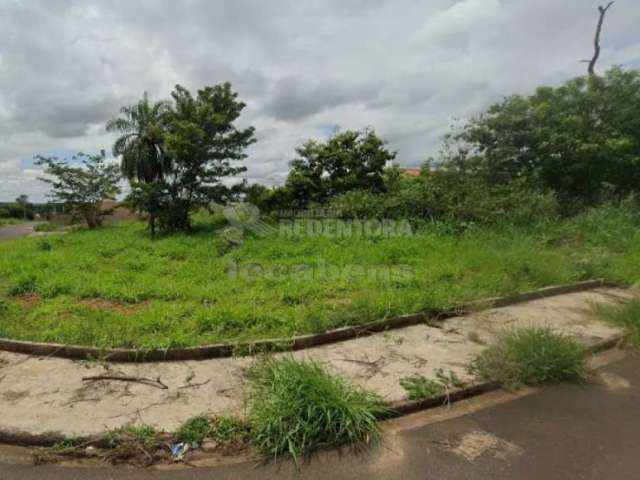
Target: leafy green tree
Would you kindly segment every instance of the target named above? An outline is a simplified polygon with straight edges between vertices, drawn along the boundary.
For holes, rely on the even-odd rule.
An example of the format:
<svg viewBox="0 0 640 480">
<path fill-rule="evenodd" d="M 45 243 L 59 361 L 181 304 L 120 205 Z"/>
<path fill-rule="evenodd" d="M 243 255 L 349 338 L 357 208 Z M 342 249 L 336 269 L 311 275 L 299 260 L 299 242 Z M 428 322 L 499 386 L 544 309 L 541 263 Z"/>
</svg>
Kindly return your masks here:
<svg viewBox="0 0 640 480">
<path fill-rule="evenodd" d="M 234 125 L 246 105 L 237 99 L 238 94 L 233 92 L 229 83 L 206 87 L 197 91 L 195 96 L 179 84 L 172 93 L 173 103 L 170 126 L 165 138 L 166 153 L 171 157 L 174 166 L 170 180 L 167 184 L 171 207 L 162 219 L 165 230 L 187 230 L 190 226 L 190 214 L 195 208 L 206 205 L 213 201 L 223 203 L 231 199 L 236 193 L 237 188 L 228 187 L 223 182 L 223 178 L 245 172 L 247 168 L 236 164 L 246 158 L 245 149 L 255 142 L 254 127 L 239 129 Z"/>
<path fill-rule="evenodd" d="M 324 142 L 310 140 L 296 150 L 298 157 L 291 162 L 291 169 L 286 184 L 294 204 L 301 206 L 314 202 L 323 203 L 335 196 L 354 190 L 361 190 L 375 193 L 385 191 L 383 175 L 386 164 L 395 158 L 396 154 L 386 149 L 384 141 L 376 135 L 372 128 L 361 131 L 350 130 L 338 133 Z"/>
<path fill-rule="evenodd" d="M 62 202 L 83 217 L 89 228 L 94 228 L 102 224 L 102 217 L 109 212 L 102 208 L 103 201 L 112 198 L 120 192 L 118 184 L 121 178 L 120 166 L 114 163 L 107 163 L 105 152 L 101 151 L 99 155 L 88 155 L 80 153 L 72 157 L 71 163 L 81 162 L 82 166 L 72 166 L 66 161 L 61 161 L 54 157 L 37 156 L 35 164 L 45 166 L 45 173 L 54 178 L 39 178 L 52 186 L 51 196 L 54 200 Z"/>
<path fill-rule="evenodd" d="M 146 95 L 137 107 L 123 108 L 126 117 L 132 111 L 134 120 L 140 118 L 156 120 L 141 122 L 130 122 L 133 126 L 132 137 L 127 137 L 127 118 L 117 119 L 110 123 L 110 129 L 126 132 L 114 145 L 114 153 L 122 155 L 124 171 L 132 186 L 132 192 L 128 198 L 134 207 L 149 214 L 151 233 L 155 234 L 155 217 L 159 220 L 162 231 L 186 230 L 190 228 L 190 216 L 192 211 L 213 201 L 224 202 L 234 197 L 240 192 L 241 186 L 227 186 L 223 181 L 224 177 L 236 175 L 247 169 L 236 164 L 246 158 L 245 149 L 255 141 L 253 127 L 238 129 L 234 124 L 246 105 L 237 99 L 237 93 L 233 92 L 229 83 L 205 87 L 194 95 L 178 84 L 172 93 L 172 101 L 155 103 L 151 109 Z M 131 169 L 130 165 L 147 165 L 148 161 L 152 168 Z M 152 125 L 148 129 L 137 127 Z"/>
<path fill-rule="evenodd" d="M 640 71 L 613 68 L 602 77 L 594 76 L 577 78 L 557 87 L 541 87 L 531 96 L 512 96 L 490 107 L 487 112 L 472 120 L 452 138 L 462 143 L 478 174 L 486 175 L 487 182 L 495 185 L 526 177 L 537 189 L 555 191 L 561 203 L 575 208 L 596 204 L 613 196 L 622 197 L 638 191 L 640 185 Z"/>
</svg>

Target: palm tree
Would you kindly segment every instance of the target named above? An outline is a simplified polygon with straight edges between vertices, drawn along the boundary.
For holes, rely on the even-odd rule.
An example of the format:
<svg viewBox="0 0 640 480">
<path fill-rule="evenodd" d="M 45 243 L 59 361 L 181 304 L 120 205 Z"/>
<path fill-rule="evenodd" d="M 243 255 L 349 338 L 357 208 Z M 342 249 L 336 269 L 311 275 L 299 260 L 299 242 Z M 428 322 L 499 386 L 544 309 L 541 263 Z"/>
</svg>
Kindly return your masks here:
<svg viewBox="0 0 640 480">
<path fill-rule="evenodd" d="M 130 182 L 153 183 L 164 178 L 171 170 L 171 160 L 163 152 L 163 139 L 171 106 L 169 102 L 162 101 L 150 103 L 146 91 L 143 97 L 136 105 L 121 108 L 121 116 L 112 120 L 107 123 L 107 132 L 117 131 L 122 134 L 116 141 L 113 148 L 114 156 L 122 156 L 121 168 L 123 174 Z"/>
<path fill-rule="evenodd" d="M 132 183 L 136 182 L 142 184 L 141 192 L 152 192 L 172 170 L 172 163 L 170 158 L 163 150 L 163 142 L 171 111 L 171 103 L 164 101 L 150 103 L 146 91 L 142 99 L 135 105 L 121 108 L 121 116 L 112 120 L 107 123 L 107 131 L 116 131 L 122 134 L 115 142 L 113 148 L 113 156 L 122 156 L 121 169 L 124 176 Z M 155 236 L 156 224 L 156 219 L 160 212 L 157 203 L 157 198 L 153 195 L 149 195 L 147 201 L 153 201 L 154 206 L 149 208 L 149 226 L 152 236 Z"/>
</svg>

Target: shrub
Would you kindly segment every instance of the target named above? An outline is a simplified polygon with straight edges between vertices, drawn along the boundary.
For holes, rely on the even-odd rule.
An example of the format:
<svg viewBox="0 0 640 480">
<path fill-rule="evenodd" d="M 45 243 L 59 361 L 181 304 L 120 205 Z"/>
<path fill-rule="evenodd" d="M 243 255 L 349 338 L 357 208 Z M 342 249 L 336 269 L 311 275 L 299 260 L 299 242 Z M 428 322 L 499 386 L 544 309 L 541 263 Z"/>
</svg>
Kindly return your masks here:
<svg viewBox="0 0 640 480">
<path fill-rule="evenodd" d="M 583 381 L 587 376 L 586 355 L 585 350 L 570 338 L 553 333 L 549 328 L 528 328 L 505 332 L 500 335 L 495 344 L 487 348 L 474 359 L 471 366 L 471 371 L 483 380 L 497 381 L 507 388 L 516 388 L 522 385 L 538 385 L 568 381 Z"/>
<path fill-rule="evenodd" d="M 330 212 L 340 218 L 345 218 L 352 219 L 356 218 L 360 219 L 377 218 L 381 217 L 382 211 L 382 202 L 385 196 L 366 191 L 354 190 L 334 197 L 330 202 L 328 207 Z"/>
<path fill-rule="evenodd" d="M 250 372 L 252 387 L 249 404 L 249 417 L 255 444 L 264 454 L 276 456 L 288 453 L 297 461 L 298 457 L 325 446 L 346 444 L 364 446 L 376 443 L 380 438 L 380 431 L 376 419 L 384 410 L 378 397 L 330 375 L 325 369 L 315 362 L 298 362 L 290 358 L 276 360 L 270 359 L 258 363 Z"/>
</svg>

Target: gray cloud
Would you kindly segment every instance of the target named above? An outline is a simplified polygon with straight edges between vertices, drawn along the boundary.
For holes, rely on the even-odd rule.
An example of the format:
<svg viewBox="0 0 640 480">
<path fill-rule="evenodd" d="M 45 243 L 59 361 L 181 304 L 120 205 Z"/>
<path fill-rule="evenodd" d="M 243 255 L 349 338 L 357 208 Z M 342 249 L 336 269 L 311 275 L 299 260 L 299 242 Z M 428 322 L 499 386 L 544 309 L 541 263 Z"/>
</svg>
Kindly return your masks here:
<svg viewBox="0 0 640 480">
<path fill-rule="evenodd" d="M 246 179 L 268 183 L 282 182 L 296 146 L 309 138 L 326 136 L 328 124 L 349 128 L 374 127 L 398 153 L 399 162 L 414 166 L 438 151 L 440 138 L 455 117 L 467 118 L 508 93 L 526 93 L 540 84 L 555 84 L 584 72 L 585 66 L 578 61 L 590 55 L 598 0 L 536 0 L 441 0 L 355 1 L 331 0 L 299 2 L 295 0 L 265 1 L 161 0 L 0 0 L 0 202 L 24 192 L 41 201 L 47 189 L 36 180 L 38 172 L 28 161 L 36 154 L 65 151 L 109 149 L 114 137 L 104 131 L 104 124 L 125 104 L 136 101 L 145 90 L 155 97 L 167 97 L 176 82 L 194 88 L 230 80 L 248 105 L 240 123 L 255 125 L 260 141 L 251 148 Z M 600 71 L 612 64 L 640 67 L 640 41 L 636 34 L 640 13 L 636 0 L 618 0 L 606 20 Z"/>
</svg>

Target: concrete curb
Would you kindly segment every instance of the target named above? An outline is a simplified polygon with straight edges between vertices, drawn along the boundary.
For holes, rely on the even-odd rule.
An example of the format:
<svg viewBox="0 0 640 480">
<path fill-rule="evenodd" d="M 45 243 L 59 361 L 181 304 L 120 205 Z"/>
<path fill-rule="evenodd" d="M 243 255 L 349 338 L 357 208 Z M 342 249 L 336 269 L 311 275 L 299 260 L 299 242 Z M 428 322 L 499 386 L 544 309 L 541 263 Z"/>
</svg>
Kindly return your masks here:
<svg viewBox="0 0 640 480">
<path fill-rule="evenodd" d="M 395 418 L 427 409 L 434 408 L 446 405 L 494 391 L 499 390 L 502 385 L 498 382 L 493 381 L 473 385 L 454 391 L 449 394 L 418 401 L 405 401 L 395 402 L 389 405 L 390 409 L 383 417 L 383 419 Z M 594 355 L 610 349 L 616 348 L 623 343 L 626 337 L 625 335 L 618 335 L 597 342 L 584 348 L 588 354 Z"/>
<path fill-rule="evenodd" d="M 381 420 L 387 420 L 430 409 L 448 405 L 500 389 L 500 383 L 495 381 L 476 384 L 454 391 L 449 394 L 418 401 L 409 400 L 396 402 L 386 403 L 387 410 L 377 418 Z M 16 430 L 5 430 L 0 427 L 0 443 L 28 447 L 50 447 L 69 439 L 69 438 L 57 432 L 49 432 L 37 434 Z M 588 353 L 594 355 L 619 346 L 626 340 L 626 335 L 618 335 L 597 342 L 584 348 Z M 74 437 L 75 442 L 103 448 L 111 446 L 102 434 L 83 437 Z"/>
<path fill-rule="evenodd" d="M 198 360 L 228 357 L 236 355 L 248 355 L 264 352 L 295 351 L 347 340 L 378 332 L 431 322 L 437 323 L 452 317 L 463 315 L 480 310 L 506 306 L 558 295 L 583 291 L 606 286 L 621 286 L 601 279 L 597 279 L 566 285 L 546 287 L 535 291 L 501 297 L 488 298 L 447 310 L 435 310 L 383 319 L 356 326 L 343 327 L 318 334 L 297 336 L 291 338 L 271 339 L 249 342 L 215 344 L 197 347 L 158 349 L 104 349 L 93 347 L 22 341 L 0 338 L 0 350 L 38 356 L 47 356 L 74 359 L 98 359 L 115 362 L 148 362 Z"/>
</svg>

